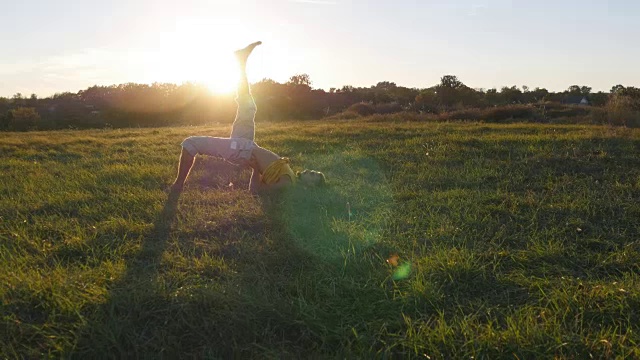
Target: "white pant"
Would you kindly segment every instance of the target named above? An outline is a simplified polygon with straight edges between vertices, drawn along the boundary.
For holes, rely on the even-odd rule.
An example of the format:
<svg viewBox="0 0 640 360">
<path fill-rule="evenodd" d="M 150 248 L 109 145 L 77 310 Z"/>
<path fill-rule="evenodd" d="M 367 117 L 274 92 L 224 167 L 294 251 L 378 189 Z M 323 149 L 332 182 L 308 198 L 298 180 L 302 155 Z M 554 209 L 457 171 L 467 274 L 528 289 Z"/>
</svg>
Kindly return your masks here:
<svg viewBox="0 0 640 360">
<path fill-rule="evenodd" d="M 222 158 L 231 162 L 236 162 L 239 160 L 249 160 L 255 144 L 252 140 L 241 138 L 225 138 L 205 136 L 193 136 L 184 140 L 182 143 L 183 148 L 193 156 L 197 154 L 202 154 Z"/>
<path fill-rule="evenodd" d="M 238 106 L 235 120 L 232 126 L 231 138 L 243 138 L 253 140 L 255 139 L 255 115 L 257 111 L 256 105 L 252 97 L 250 95 L 246 96 L 238 96 L 236 99 Z"/>
<path fill-rule="evenodd" d="M 249 96 L 238 96 L 236 99 L 238 106 L 236 117 L 233 124 L 230 138 L 225 138 L 206 136 L 193 136 L 186 139 L 182 142 L 182 147 L 193 156 L 201 154 L 218 157 L 222 158 L 231 162 L 238 160 L 246 160 L 250 159 L 252 150 L 256 146 L 254 142 L 255 132 L 255 122 L 254 120 L 257 109 L 253 97 Z"/>
</svg>

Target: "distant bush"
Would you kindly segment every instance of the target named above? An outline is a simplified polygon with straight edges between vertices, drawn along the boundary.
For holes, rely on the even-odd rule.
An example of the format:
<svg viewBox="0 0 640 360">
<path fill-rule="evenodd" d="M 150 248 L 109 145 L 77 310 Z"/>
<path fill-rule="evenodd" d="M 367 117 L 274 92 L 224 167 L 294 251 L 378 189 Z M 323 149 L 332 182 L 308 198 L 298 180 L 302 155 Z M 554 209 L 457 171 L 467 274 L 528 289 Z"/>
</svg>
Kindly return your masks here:
<svg viewBox="0 0 640 360">
<path fill-rule="evenodd" d="M 489 122 L 508 122 L 508 120 L 535 120 L 539 118 L 538 111 L 534 106 L 526 105 L 509 105 L 505 106 L 488 108 L 483 111 L 482 120 Z"/>
<path fill-rule="evenodd" d="M 1 113 L 0 114 L 0 130 L 8 130 L 9 125 L 8 116 L 8 115 Z"/>
<path fill-rule="evenodd" d="M 566 117 L 581 117 L 587 116 L 590 114 L 592 107 L 583 105 L 564 105 L 556 106 L 558 105 L 550 107 L 545 105 L 545 117 L 549 119 L 559 118 Z"/>
<path fill-rule="evenodd" d="M 537 120 L 541 119 L 538 109 L 530 105 L 509 105 L 482 109 L 475 108 L 452 111 L 441 114 L 437 117 L 441 120 L 465 120 L 474 121 L 497 122 L 508 122 L 511 120 Z"/>
<path fill-rule="evenodd" d="M 363 121 L 372 122 L 433 122 L 439 120 L 437 116 L 433 114 L 421 114 L 416 112 L 408 111 L 404 111 L 391 114 L 375 114 L 371 116 L 361 118 Z"/>
<path fill-rule="evenodd" d="M 401 111 L 388 114 L 378 113 L 368 116 L 361 115 L 352 111 L 348 111 L 326 118 L 329 119 L 351 119 L 363 117 L 364 121 L 378 122 L 389 121 L 478 121 L 494 123 L 527 122 L 545 122 L 561 124 L 607 124 L 608 114 L 607 109 L 589 106 L 565 105 L 559 104 L 531 105 L 516 104 L 482 109 L 476 108 L 463 109 L 436 114 L 420 113 L 413 111 Z M 624 114 L 625 119 L 630 119 L 629 114 Z"/>
<path fill-rule="evenodd" d="M 589 113 L 586 117 L 589 123 L 599 125 L 607 124 L 607 113 L 606 109 L 595 107 L 591 107 Z"/>
<path fill-rule="evenodd" d="M 375 115 L 386 115 L 404 112 L 403 106 L 396 102 L 383 103 L 374 105 L 366 102 L 360 102 L 350 105 L 345 111 L 326 117 L 326 119 L 336 119 L 340 120 L 347 119 L 354 119 L 360 117 Z"/>
<path fill-rule="evenodd" d="M 483 111 L 479 109 L 474 108 L 472 109 L 467 109 L 459 110 L 443 113 L 438 116 L 440 120 L 462 120 L 477 121 L 483 119 Z"/>
<path fill-rule="evenodd" d="M 352 105 L 347 108 L 346 112 L 350 112 L 355 113 L 362 116 L 367 116 L 372 115 L 376 113 L 376 111 L 375 107 L 371 104 L 364 102 L 360 102 Z"/>
<path fill-rule="evenodd" d="M 351 111 L 343 111 L 345 112 L 338 113 L 325 118 L 325 119 L 330 120 L 350 120 L 362 117 L 361 115 L 355 112 Z"/>
<path fill-rule="evenodd" d="M 402 107 L 399 103 L 395 102 L 389 102 L 391 103 L 387 103 L 377 104 L 375 107 L 375 113 L 378 114 L 391 114 L 396 113 L 404 111 Z"/>
<path fill-rule="evenodd" d="M 6 127 L 10 130 L 19 131 L 24 131 L 36 129 L 41 118 L 35 108 L 31 107 L 18 107 L 8 112 L 6 121 L 8 126 Z"/>
<path fill-rule="evenodd" d="M 538 107 L 542 118 L 551 123 L 566 124 L 596 124 L 601 125 L 607 123 L 607 112 L 604 108 L 586 105 L 575 105 L 546 102 Z"/>
<path fill-rule="evenodd" d="M 610 125 L 633 127 L 640 127 L 640 96 L 635 96 L 621 92 L 613 95 L 610 99 L 606 106 L 607 118 Z"/>
</svg>

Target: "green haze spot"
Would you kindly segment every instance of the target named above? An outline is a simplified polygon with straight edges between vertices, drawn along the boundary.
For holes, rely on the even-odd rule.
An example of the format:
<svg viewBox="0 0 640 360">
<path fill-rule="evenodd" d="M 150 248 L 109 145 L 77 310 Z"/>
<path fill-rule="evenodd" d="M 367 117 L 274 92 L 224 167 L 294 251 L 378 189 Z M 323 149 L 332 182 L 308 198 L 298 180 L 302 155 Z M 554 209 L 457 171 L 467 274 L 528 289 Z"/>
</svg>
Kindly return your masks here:
<svg viewBox="0 0 640 360">
<path fill-rule="evenodd" d="M 317 188 L 309 188 L 297 187 L 288 191 L 279 208 L 282 223 L 296 245 L 307 252 L 325 260 L 343 259 L 348 254 L 354 255 L 382 240 L 382 232 L 391 216 L 391 207 L 393 200 L 388 180 L 376 161 L 358 149 L 333 148 L 331 152 L 324 154 L 314 154 L 310 156 L 301 156 L 301 162 L 310 168 L 321 170 L 327 177 L 328 186 Z"/>
<path fill-rule="evenodd" d="M 411 272 L 411 263 L 407 262 L 399 266 L 396 270 L 392 276 L 393 280 L 402 280 L 408 278 Z"/>
</svg>

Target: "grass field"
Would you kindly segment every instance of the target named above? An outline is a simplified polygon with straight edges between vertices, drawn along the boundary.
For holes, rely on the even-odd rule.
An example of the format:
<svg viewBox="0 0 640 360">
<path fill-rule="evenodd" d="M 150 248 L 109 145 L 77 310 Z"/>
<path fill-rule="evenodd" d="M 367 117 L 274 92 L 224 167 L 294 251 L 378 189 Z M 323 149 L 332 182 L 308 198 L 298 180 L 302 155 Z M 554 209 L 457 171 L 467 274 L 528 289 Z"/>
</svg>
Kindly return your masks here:
<svg viewBox="0 0 640 360">
<path fill-rule="evenodd" d="M 162 191 L 174 178 L 182 138 L 196 134 L 227 136 L 228 126 L 180 128 L 0 133 L 0 358 L 160 358 L 370 358 L 374 357 L 409 358 L 640 358 L 640 130 L 591 126 L 515 124 L 505 125 L 364 121 L 296 122 L 258 125 L 257 142 L 292 160 L 294 169 L 311 168 L 325 171 L 330 185 L 322 189 L 295 189 L 259 199 L 246 193 L 249 174 L 211 158 L 198 158 L 181 198 L 170 198 Z"/>
</svg>

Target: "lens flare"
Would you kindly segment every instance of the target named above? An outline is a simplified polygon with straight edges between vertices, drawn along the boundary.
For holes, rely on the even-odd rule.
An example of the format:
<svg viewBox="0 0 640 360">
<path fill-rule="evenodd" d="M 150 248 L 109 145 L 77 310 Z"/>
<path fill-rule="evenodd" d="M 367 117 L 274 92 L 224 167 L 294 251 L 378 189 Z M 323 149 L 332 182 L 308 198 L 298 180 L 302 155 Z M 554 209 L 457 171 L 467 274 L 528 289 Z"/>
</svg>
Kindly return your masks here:
<svg viewBox="0 0 640 360">
<path fill-rule="evenodd" d="M 398 264 L 399 257 L 397 254 L 393 254 L 386 260 L 388 264 L 389 264 L 395 267 L 399 265 Z"/>
<path fill-rule="evenodd" d="M 295 161 L 302 165 L 322 170 L 327 176 L 328 186 L 313 188 L 295 187 L 287 191 L 278 211 L 282 217 L 282 222 L 296 246 L 322 260 L 341 262 L 358 257 L 364 251 L 384 241 L 384 231 L 388 222 L 391 218 L 393 199 L 389 183 L 377 162 L 358 149 L 336 149 L 323 154 L 300 154 Z"/>
<path fill-rule="evenodd" d="M 403 280 L 409 277 L 411 273 L 411 267 L 412 269 L 411 263 L 407 262 L 399 266 L 393 274 L 392 279 L 396 281 Z"/>
</svg>

